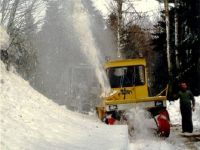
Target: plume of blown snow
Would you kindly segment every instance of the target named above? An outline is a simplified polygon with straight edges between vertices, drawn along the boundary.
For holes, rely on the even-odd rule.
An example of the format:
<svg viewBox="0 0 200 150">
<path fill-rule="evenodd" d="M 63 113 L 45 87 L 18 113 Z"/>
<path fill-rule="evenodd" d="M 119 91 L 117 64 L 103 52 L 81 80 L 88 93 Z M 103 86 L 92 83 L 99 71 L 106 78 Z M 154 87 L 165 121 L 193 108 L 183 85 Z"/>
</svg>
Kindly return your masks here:
<svg viewBox="0 0 200 150">
<path fill-rule="evenodd" d="M 151 118 L 149 113 L 145 110 L 139 107 L 135 107 L 129 111 L 127 115 L 128 115 L 130 123 L 128 124 L 133 125 L 134 129 L 134 133 L 132 138 L 130 140 L 129 150 L 153 150 L 157 149 L 162 150 L 167 150 L 176 149 L 176 147 L 172 144 L 159 138 L 154 134 L 152 129 L 156 129 L 157 127 L 155 122 L 154 119 Z"/>
<path fill-rule="evenodd" d="M 75 2 L 74 9 L 75 11 L 73 17 L 74 27 L 79 36 L 79 40 L 81 44 L 81 49 L 87 58 L 90 63 L 95 69 L 95 73 L 98 80 L 101 86 L 102 90 L 102 95 L 104 95 L 110 92 L 110 86 L 105 72 L 102 66 L 101 62 L 100 51 L 97 47 L 91 31 L 90 28 L 90 24 L 89 15 L 87 11 L 84 7 L 81 1 L 82 0 L 76 0 L 80 2 L 76 3 Z"/>
<path fill-rule="evenodd" d="M 129 126 L 133 128 L 134 134 L 134 139 L 144 139 L 148 138 L 152 139 L 154 136 L 152 132 L 152 128 L 156 128 L 156 126 L 155 121 L 151 118 L 149 113 L 145 110 L 140 107 L 134 107 L 133 109 L 129 110 L 126 114 L 128 121 Z"/>
</svg>

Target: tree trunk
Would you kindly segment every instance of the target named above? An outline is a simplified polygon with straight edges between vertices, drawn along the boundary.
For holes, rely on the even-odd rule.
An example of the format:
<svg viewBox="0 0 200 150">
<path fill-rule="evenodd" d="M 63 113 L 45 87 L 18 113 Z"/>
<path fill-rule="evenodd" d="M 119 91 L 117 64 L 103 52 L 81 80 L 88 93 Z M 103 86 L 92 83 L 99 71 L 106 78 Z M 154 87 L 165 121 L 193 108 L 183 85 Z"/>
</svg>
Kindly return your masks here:
<svg viewBox="0 0 200 150">
<path fill-rule="evenodd" d="M 180 67 L 179 64 L 180 66 L 179 61 L 179 54 L 178 50 L 179 42 L 179 38 L 178 31 L 179 33 L 178 28 L 178 0 L 174 0 L 175 10 L 175 14 L 174 18 L 175 24 L 175 50 L 176 64 L 176 69 L 180 70 L 179 69 Z"/>
<path fill-rule="evenodd" d="M 122 33 L 123 35 L 122 30 L 122 20 L 123 22 L 122 17 L 122 8 L 123 0 L 117 0 L 117 55 L 120 59 L 122 56 L 122 52 L 123 48 L 122 39 L 123 36 Z"/>
<path fill-rule="evenodd" d="M 169 15 L 168 4 L 168 0 L 164 0 L 165 12 L 166 29 L 166 35 L 167 49 L 167 57 L 168 69 L 169 77 L 173 76 L 172 75 L 172 70 L 171 59 L 170 44 L 170 26 Z"/>
</svg>

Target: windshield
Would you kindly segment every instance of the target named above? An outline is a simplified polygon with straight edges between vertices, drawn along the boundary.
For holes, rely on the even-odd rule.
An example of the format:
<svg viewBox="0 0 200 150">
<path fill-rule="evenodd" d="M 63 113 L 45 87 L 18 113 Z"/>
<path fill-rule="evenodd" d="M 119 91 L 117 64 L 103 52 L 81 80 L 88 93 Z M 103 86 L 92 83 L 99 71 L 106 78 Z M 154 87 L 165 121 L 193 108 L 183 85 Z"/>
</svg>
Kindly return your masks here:
<svg viewBox="0 0 200 150">
<path fill-rule="evenodd" d="M 134 86 L 143 85 L 145 84 L 144 67 L 145 66 L 140 65 L 138 66 L 128 66 L 108 68 L 107 70 L 107 74 L 110 82 L 111 88 L 129 87 Z"/>
</svg>

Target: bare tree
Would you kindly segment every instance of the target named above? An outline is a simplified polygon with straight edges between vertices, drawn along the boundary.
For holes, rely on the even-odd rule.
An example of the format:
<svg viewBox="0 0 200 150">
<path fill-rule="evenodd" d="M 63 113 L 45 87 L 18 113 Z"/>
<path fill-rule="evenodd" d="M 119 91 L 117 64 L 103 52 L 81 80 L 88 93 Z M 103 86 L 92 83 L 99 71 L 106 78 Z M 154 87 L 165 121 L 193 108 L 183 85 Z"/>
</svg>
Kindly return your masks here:
<svg viewBox="0 0 200 150">
<path fill-rule="evenodd" d="M 10 14 L 7 27 L 8 32 L 10 35 L 12 31 L 11 31 L 13 27 L 14 21 L 16 15 L 16 11 L 17 11 L 20 0 L 15 0 L 11 8 L 10 13 Z"/>
<path fill-rule="evenodd" d="M 40 13 L 41 7 L 45 7 L 45 2 L 42 0 L 0 0 L 0 22 L 3 26 L 7 28 L 8 33 L 10 37 L 10 42 L 9 46 L 6 51 L 7 51 L 9 57 L 8 58 L 8 67 L 10 63 L 11 64 L 12 64 L 16 67 L 19 72 L 26 72 L 25 74 L 29 72 L 31 68 L 30 67 L 34 65 L 31 63 L 34 63 L 33 58 L 37 59 L 36 58 L 36 49 L 34 49 L 32 42 L 33 36 L 35 32 L 36 34 L 39 25 L 42 24 L 42 17 L 40 20 Z"/>
<path fill-rule="evenodd" d="M 110 4 L 111 11 L 110 20 L 110 24 L 112 25 L 112 29 L 115 28 L 114 31 L 116 32 L 117 50 L 117 56 L 120 58 L 125 58 L 126 56 L 124 55 L 126 47 L 126 43 L 129 30 L 130 27 L 136 25 L 142 26 L 147 19 L 145 19 L 146 17 L 146 13 L 138 12 L 136 10 L 134 6 L 134 1 L 132 0 L 112 0 Z"/>
<path fill-rule="evenodd" d="M 44 18 L 40 19 L 40 11 L 44 10 L 44 8 L 43 9 L 40 7 L 44 7 L 45 4 L 46 3 L 42 0 L 0 0 L 0 20 L 2 25 L 6 27 L 10 35 L 12 31 L 12 28 L 16 28 L 22 32 L 26 31 L 27 29 L 27 22 L 24 20 L 26 19 L 28 15 L 32 15 L 34 21 L 32 25 L 37 26 L 43 23 L 42 20 Z M 32 28 L 31 26 L 28 28 Z M 26 29 L 25 27 L 26 25 Z"/>
</svg>

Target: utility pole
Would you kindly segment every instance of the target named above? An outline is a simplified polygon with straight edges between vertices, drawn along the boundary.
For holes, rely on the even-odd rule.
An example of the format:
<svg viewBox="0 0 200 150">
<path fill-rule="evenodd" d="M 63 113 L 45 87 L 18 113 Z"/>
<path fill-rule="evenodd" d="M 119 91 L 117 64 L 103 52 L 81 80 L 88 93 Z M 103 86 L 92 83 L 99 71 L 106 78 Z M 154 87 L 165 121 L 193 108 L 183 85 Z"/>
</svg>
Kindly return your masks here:
<svg viewBox="0 0 200 150">
<path fill-rule="evenodd" d="M 168 0 L 164 0 L 165 14 L 166 29 L 166 35 L 167 49 L 167 57 L 168 69 L 169 77 L 172 77 L 172 70 L 171 59 L 170 44 L 170 27 L 169 14 L 169 10 L 168 6 L 169 8 Z"/>
</svg>

